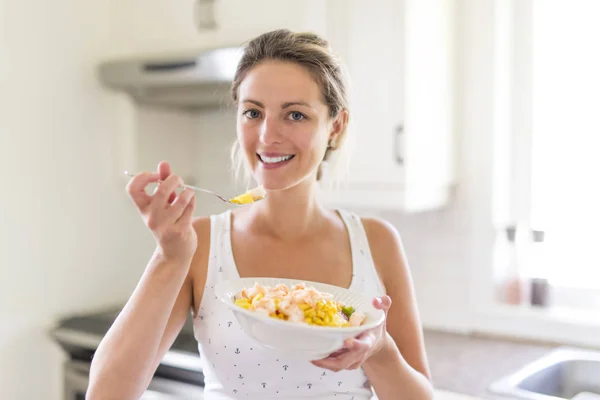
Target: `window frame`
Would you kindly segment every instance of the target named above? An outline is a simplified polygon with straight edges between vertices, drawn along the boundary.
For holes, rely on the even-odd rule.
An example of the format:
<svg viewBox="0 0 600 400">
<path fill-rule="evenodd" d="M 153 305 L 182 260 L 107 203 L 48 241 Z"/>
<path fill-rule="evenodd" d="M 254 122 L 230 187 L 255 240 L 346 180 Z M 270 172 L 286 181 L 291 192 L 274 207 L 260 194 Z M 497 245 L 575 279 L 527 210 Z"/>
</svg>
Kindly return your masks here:
<svg viewBox="0 0 600 400">
<path fill-rule="evenodd" d="M 497 219 L 503 222 L 496 227 L 503 229 L 513 224 L 526 231 L 528 238 L 537 237 L 543 242 L 543 231 L 536 231 L 532 222 L 533 178 L 534 95 L 533 56 L 533 29 L 535 0 L 496 0 L 496 21 L 497 25 L 495 43 L 496 60 L 495 64 L 494 105 L 496 143 L 505 148 L 496 157 L 495 171 L 508 170 L 508 174 L 503 177 L 497 171 L 496 176 L 509 181 L 500 184 L 502 188 L 495 195 L 496 211 L 507 213 Z M 600 288 L 594 289 L 573 287 L 552 283 L 550 289 L 551 307 L 582 307 L 584 303 L 600 305 Z M 501 210 L 499 204 L 506 202 L 507 195 L 509 200 L 507 209 Z M 509 138 L 502 144 L 502 137 Z"/>
<path fill-rule="evenodd" d="M 492 122 L 493 137 L 492 146 L 491 196 L 490 213 L 478 213 L 482 219 L 489 216 L 495 242 L 506 238 L 506 229 L 514 225 L 520 231 L 533 233 L 531 224 L 533 140 L 533 78 L 532 63 L 533 5 L 535 0 L 489 0 L 492 13 L 488 14 L 493 27 L 491 71 L 482 70 L 478 71 L 494 78 L 488 94 L 492 100 Z M 538 307 L 527 304 L 509 305 L 498 302 L 495 297 L 495 272 L 499 266 L 494 264 L 494 257 L 490 256 L 491 266 L 484 272 L 474 266 L 471 272 L 471 332 L 574 345 L 591 346 L 600 346 L 600 291 L 556 286 L 550 287 L 550 306 Z M 584 304 L 599 304 L 599 309 L 585 309 Z M 495 253 L 495 244 L 490 249 Z"/>
</svg>

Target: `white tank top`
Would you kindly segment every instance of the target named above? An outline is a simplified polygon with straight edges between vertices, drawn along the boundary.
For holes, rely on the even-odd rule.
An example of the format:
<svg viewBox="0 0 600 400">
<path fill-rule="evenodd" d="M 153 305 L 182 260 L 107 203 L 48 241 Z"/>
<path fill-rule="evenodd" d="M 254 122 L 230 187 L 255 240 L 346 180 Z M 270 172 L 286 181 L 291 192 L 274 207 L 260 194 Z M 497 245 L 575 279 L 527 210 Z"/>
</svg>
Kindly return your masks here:
<svg viewBox="0 0 600 400">
<path fill-rule="evenodd" d="M 205 400 L 262 399 L 364 400 L 375 398 L 370 384 L 362 369 L 341 371 L 337 373 L 317 367 L 309 362 L 286 359 L 269 350 L 264 350 L 242 331 L 231 311 L 216 298 L 213 287 L 221 280 L 239 278 L 232 251 L 230 230 L 231 226 L 231 211 L 211 216 L 211 229 L 210 250 L 206 283 L 199 310 L 193 320 L 194 334 L 198 344 L 205 382 Z M 382 295 L 384 291 L 374 266 L 366 234 L 360 218 L 356 215 L 342 210 L 338 210 L 346 226 L 349 235 L 352 252 L 353 273 L 350 289 L 372 297 Z"/>
</svg>

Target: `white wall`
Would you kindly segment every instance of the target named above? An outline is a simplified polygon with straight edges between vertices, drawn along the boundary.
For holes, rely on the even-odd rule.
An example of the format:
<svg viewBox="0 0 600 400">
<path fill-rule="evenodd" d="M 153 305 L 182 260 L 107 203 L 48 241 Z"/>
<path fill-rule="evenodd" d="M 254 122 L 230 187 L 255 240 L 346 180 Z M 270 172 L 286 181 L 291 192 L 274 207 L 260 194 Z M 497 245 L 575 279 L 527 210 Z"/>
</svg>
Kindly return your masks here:
<svg viewBox="0 0 600 400">
<path fill-rule="evenodd" d="M 233 172 L 230 165 L 230 150 L 236 135 L 236 123 L 234 110 L 224 108 L 203 110 L 200 114 L 144 107 L 136 107 L 132 113 L 135 129 L 131 134 L 134 145 L 130 150 L 127 165 L 135 165 L 135 170 L 154 170 L 162 159 L 170 163 L 175 173 L 182 176 L 186 183 L 208 189 L 232 198 L 247 188 L 241 183 L 232 182 Z M 196 215 L 207 215 L 224 211 L 231 207 L 209 194 L 197 193 Z"/>
<path fill-rule="evenodd" d="M 15 0 L 1 0 L 0 6 L 0 168 L 2 172 L 0 206 L 0 399 L 60 399 L 62 353 L 48 338 L 46 331 L 59 316 L 113 304 L 128 296 L 144 267 L 152 242 L 126 196 L 123 169 L 124 128 L 128 126 L 121 111 L 122 105 L 98 87 L 93 66 L 112 43 L 110 28 L 110 2 L 87 2 L 63 0 L 27 2 Z"/>
</svg>

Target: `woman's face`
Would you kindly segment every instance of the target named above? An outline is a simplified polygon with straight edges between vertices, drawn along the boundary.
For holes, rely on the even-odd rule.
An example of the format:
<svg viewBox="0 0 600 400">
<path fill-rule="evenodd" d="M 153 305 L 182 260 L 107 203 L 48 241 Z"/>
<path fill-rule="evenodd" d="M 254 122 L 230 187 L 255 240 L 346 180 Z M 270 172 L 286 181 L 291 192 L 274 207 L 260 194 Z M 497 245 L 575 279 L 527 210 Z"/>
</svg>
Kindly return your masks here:
<svg viewBox="0 0 600 400">
<path fill-rule="evenodd" d="M 283 190 L 308 180 L 315 180 L 318 167 L 324 156 L 329 140 L 340 131 L 339 125 L 329 117 L 329 111 L 323 100 L 320 88 L 307 69 L 297 64 L 273 61 L 267 61 L 259 64 L 251 69 L 239 86 L 237 125 L 238 137 L 243 151 L 249 162 L 254 178 L 268 190 Z"/>
</svg>

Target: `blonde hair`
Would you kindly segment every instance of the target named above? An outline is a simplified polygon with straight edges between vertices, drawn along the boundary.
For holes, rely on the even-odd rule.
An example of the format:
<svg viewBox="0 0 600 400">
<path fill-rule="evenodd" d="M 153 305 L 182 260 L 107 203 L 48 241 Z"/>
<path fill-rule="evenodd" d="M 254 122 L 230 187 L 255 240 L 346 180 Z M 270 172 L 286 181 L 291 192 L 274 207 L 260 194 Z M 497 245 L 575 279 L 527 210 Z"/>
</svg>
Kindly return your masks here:
<svg viewBox="0 0 600 400">
<path fill-rule="evenodd" d="M 234 104 L 238 104 L 238 92 L 239 86 L 250 70 L 260 62 L 269 60 L 295 63 L 306 68 L 311 74 L 321 89 L 323 99 L 329 110 L 329 118 L 336 118 L 340 112 L 349 108 L 347 91 L 348 87 L 347 75 L 341 62 L 331 49 L 328 42 L 314 33 L 296 33 L 286 29 L 281 29 L 265 33 L 251 40 L 245 48 L 234 77 L 231 89 L 231 93 Z M 335 140 L 329 143 L 317 175 L 317 180 L 321 181 L 326 170 L 332 184 L 335 180 L 336 173 L 342 158 L 340 151 L 343 147 L 347 134 L 347 126 L 336 136 Z M 250 182 L 250 171 L 237 138 L 232 148 L 231 155 L 234 171 L 237 179 L 242 174 L 246 183 Z M 334 160 L 330 161 L 334 153 L 338 153 Z M 333 168 L 329 169 L 329 162 Z"/>
</svg>

